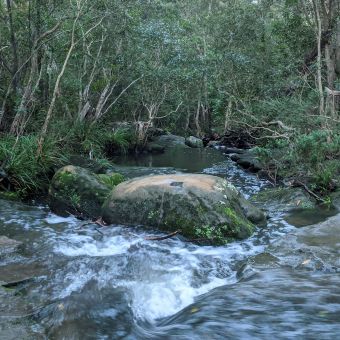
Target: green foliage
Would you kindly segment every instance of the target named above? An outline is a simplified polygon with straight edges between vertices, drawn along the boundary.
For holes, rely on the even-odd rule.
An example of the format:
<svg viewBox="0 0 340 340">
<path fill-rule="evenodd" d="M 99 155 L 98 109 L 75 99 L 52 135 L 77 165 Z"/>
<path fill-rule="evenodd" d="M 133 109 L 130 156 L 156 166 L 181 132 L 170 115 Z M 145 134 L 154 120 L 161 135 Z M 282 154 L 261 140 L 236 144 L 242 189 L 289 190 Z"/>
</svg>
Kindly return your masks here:
<svg viewBox="0 0 340 340">
<path fill-rule="evenodd" d="M 53 172 L 53 167 L 58 166 L 61 162 L 61 161 L 58 155 L 60 151 L 54 142 L 48 140 L 44 145 L 43 151 L 41 156 L 37 158 L 36 154 L 38 146 L 38 136 L 33 135 L 23 136 L 18 139 L 10 135 L 4 135 L 0 140 L 0 167 L 5 171 L 9 178 L 12 188 L 18 191 L 23 196 L 29 193 L 43 191 L 45 191 L 49 181 L 50 173 Z"/>
<path fill-rule="evenodd" d="M 308 5 L 303 10 L 298 0 L 276 1 L 223 0 L 219 1 L 192 0 L 174 1 L 106 0 L 84 1 L 80 7 L 75 0 L 48 1 L 19 2 L 9 10 L 8 2 L 0 2 L 0 10 L 3 18 L 0 22 L 1 61 L 0 66 L 0 113 L 4 109 L 0 128 L 7 133 L 19 108 L 22 112 L 19 141 L 1 141 L 1 156 L 7 163 L 2 167 L 9 169 L 13 187 L 35 191 L 41 185 L 33 183 L 36 179 L 49 178 L 49 168 L 60 159 L 67 159 L 68 154 L 80 154 L 96 160 L 139 148 L 134 129 L 112 129 L 116 122 L 150 122 L 155 126 L 189 135 L 209 133 L 212 127 L 222 132 L 224 128 L 243 127 L 252 131 L 251 127 L 278 120 L 295 129 L 286 146 L 264 136 L 269 130 L 256 131 L 261 156 L 269 161 L 274 150 L 282 151 L 283 157 L 275 157 L 277 166 L 290 164 L 299 171 L 307 170 L 320 186 L 326 188 L 330 177 L 337 174 L 338 165 L 325 165 L 339 157 L 339 125 L 318 114 L 319 95 L 315 88 L 316 60 L 310 60 L 307 73 L 302 67 L 305 58 L 316 46 L 314 27 L 314 11 Z M 60 84 L 43 156 L 44 160 L 35 160 L 33 153 L 26 156 L 24 151 L 33 148 L 49 107 L 55 83 L 70 45 L 72 27 L 74 23 L 75 45 Z M 36 59 L 32 55 L 32 45 L 37 33 L 49 32 L 61 20 L 64 25 L 39 42 Z M 25 98 L 24 94 L 31 83 L 31 98 Z M 339 69 L 336 76 L 335 87 L 339 86 Z M 39 68 L 34 70 L 34 60 L 38 60 Z M 9 24 L 10 13 L 13 17 L 13 25 Z M 329 144 L 325 133 L 332 137 Z M 321 66 L 326 71 L 324 60 Z M 24 110 L 19 103 L 26 104 Z"/>
<path fill-rule="evenodd" d="M 312 189 L 325 194 L 334 188 L 334 179 L 339 177 L 340 173 L 340 139 L 339 134 L 330 135 L 328 131 L 319 129 L 305 134 L 298 134 L 290 140 L 277 140 L 267 143 L 265 147 L 257 147 L 256 151 L 262 162 L 266 164 L 275 164 L 279 171 L 279 174 L 285 177 L 290 177 L 296 175 L 305 177 L 309 182 Z"/>
<path fill-rule="evenodd" d="M 65 151 L 65 149 L 70 153 L 79 153 L 88 156 L 97 160 L 102 159 L 115 153 L 125 153 L 135 145 L 135 136 L 130 130 L 123 128 L 118 128 L 113 131 L 111 127 L 104 124 L 100 124 L 94 125 L 87 122 L 76 122 L 60 121 L 52 127 L 55 140 L 61 139 Z"/>
<path fill-rule="evenodd" d="M 217 245 L 222 245 L 227 244 L 228 240 L 224 234 L 223 236 L 222 229 L 224 229 L 220 227 L 216 227 L 209 225 L 201 227 L 195 227 L 195 235 L 199 238 L 200 238 L 204 241 L 212 241 Z"/>
<path fill-rule="evenodd" d="M 136 137 L 134 132 L 132 132 L 128 129 L 122 128 L 117 128 L 119 129 L 115 129 L 115 131 L 111 132 L 111 131 L 106 133 L 104 137 L 105 139 L 103 144 L 108 148 L 112 148 L 117 150 L 118 152 L 123 153 L 127 153 L 130 147 L 131 148 L 136 142 Z"/>
<path fill-rule="evenodd" d="M 98 177 L 101 182 L 109 187 L 113 189 L 116 186 L 124 181 L 126 181 L 125 180 L 124 176 L 118 173 L 113 173 L 109 174 L 99 174 Z"/>
<path fill-rule="evenodd" d="M 326 194 L 333 189 L 334 185 L 333 179 L 335 178 L 339 178 L 340 174 L 340 166 L 338 161 L 330 161 L 326 162 L 320 163 L 316 169 L 313 174 L 312 180 L 312 184 L 314 188 L 323 194 Z"/>
<path fill-rule="evenodd" d="M 340 156 L 340 136 L 336 135 L 332 137 L 330 136 L 328 131 L 321 130 L 318 130 L 310 132 L 312 133 L 299 135 L 296 141 L 295 145 L 295 149 L 296 157 L 302 159 L 306 159 L 314 167 L 328 159 L 337 158 Z"/>
</svg>

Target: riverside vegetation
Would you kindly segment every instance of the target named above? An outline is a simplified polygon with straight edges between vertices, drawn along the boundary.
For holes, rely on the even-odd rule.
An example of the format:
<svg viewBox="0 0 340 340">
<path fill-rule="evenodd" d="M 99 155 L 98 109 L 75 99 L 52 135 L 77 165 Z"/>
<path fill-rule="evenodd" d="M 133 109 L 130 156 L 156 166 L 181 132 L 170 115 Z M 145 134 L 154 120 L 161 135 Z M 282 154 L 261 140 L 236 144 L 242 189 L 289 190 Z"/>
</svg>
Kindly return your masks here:
<svg viewBox="0 0 340 340">
<path fill-rule="evenodd" d="M 105 166 L 112 155 L 118 152 L 134 152 L 145 149 L 150 134 L 159 128 L 185 136 L 194 135 L 200 137 L 217 133 L 222 136 L 231 132 L 239 133 L 257 147 L 257 152 L 275 183 L 278 178 L 297 178 L 320 196 L 326 196 L 338 186 L 340 146 L 339 122 L 340 58 L 340 33 L 339 2 L 334 0 L 250 1 L 246 0 L 198 1 L 80 0 L 43 1 L 39 0 L 17 1 L 8 0 L 0 2 L 0 181 L 1 195 L 9 198 L 26 197 L 46 192 L 52 177 L 59 168 L 70 163 L 70 159 L 76 154 Z"/>
</svg>

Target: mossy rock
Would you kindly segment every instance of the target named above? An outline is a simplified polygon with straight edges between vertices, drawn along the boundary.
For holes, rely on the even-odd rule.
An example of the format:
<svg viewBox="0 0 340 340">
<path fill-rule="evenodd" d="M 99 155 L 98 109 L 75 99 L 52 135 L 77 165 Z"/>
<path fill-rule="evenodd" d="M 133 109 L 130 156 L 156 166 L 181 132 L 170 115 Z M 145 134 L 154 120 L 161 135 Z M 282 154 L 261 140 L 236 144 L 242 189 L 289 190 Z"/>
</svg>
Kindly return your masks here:
<svg viewBox="0 0 340 340">
<path fill-rule="evenodd" d="M 50 203 L 52 209 L 59 213 L 72 212 L 77 212 L 89 217 L 99 217 L 101 214 L 101 207 L 112 188 L 124 180 L 123 176 L 115 173 L 111 174 L 102 174 L 96 175 L 84 168 L 68 165 L 58 170 L 52 180 L 49 191 Z"/>
<path fill-rule="evenodd" d="M 162 135 L 155 138 L 153 142 L 154 143 L 166 149 L 169 148 L 188 148 L 190 147 L 185 144 L 185 138 L 180 136 L 169 134 L 165 135 Z"/>
<path fill-rule="evenodd" d="M 277 211 L 288 212 L 298 209 L 315 209 L 317 203 L 315 199 L 313 198 L 301 188 L 290 188 L 281 187 L 277 188 L 273 188 L 267 189 L 261 192 L 255 196 L 251 198 L 251 201 L 270 207 L 273 206 Z"/>
<path fill-rule="evenodd" d="M 334 207 L 338 210 L 340 210 L 340 189 L 339 189 L 335 191 L 330 194 L 331 201 Z"/>
<path fill-rule="evenodd" d="M 234 186 L 222 178 L 208 175 L 190 174 L 175 174 L 173 175 L 164 175 L 150 176 L 134 179 L 120 184 L 113 190 L 103 205 L 103 219 L 110 223 L 129 225 L 142 225 L 157 228 L 164 231 L 170 231 L 181 230 L 182 235 L 191 239 L 206 239 L 215 244 L 222 244 L 235 239 L 243 239 L 250 236 L 253 232 L 256 224 L 262 225 L 267 222 L 263 213 L 244 199 Z"/>
<path fill-rule="evenodd" d="M 185 138 L 185 144 L 190 147 L 193 148 L 202 148 L 204 147 L 202 139 L 192 136 Z"/>
<path fill-rule="evenodd" d="M 104 162 L 99 160 L 91 159 L 81 155 L 70 155 L 67 159 L 67 165 L 71 165 L 83 168 L 88 170 L 92 172 L 92 173 L 99 174 L 107 172 L 111 167 L 111 164 L 107 161 Z"/>
</svg>

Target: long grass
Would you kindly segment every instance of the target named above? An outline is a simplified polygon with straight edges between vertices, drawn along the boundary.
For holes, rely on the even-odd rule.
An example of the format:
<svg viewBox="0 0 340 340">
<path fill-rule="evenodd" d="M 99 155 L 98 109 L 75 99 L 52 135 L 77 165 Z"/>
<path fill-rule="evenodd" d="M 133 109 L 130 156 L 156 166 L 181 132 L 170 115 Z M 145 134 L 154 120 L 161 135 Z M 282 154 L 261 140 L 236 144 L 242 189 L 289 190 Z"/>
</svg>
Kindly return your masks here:
<svg viewBox="0 0 340 340">
<path fill-rule="evenodd" d="M 17 191 L 23 196 L 41 191 L 45 191 L 48 184 L 50 175 L 53 173 L 53 169 L 61 164 L 61 159 L 59 150 L 55 143 L 49 140 L 44 144 L 43 151 L 39 158 L 36 156 L 38 144 L 38 136 L 34 135 L 28 135 L 19 137 L 18 139 L 11 135 L 2 135 L 0 141 L 0 167 L 6 176 L 6 180 L 9 181 L 10 189 Z"/>
</svg>

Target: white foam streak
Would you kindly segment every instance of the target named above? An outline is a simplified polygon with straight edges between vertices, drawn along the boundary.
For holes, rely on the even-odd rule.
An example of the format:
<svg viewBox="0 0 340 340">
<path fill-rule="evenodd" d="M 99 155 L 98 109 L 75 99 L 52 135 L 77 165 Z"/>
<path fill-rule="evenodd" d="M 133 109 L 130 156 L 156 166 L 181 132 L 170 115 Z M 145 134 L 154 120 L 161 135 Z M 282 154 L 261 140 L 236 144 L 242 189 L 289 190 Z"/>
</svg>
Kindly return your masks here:
<svg viewBox="0 0 340 340">
<path fill-rule="evenodd" d="M 186 244 L 179 241 L 172 241 L 160 243 L 146 242 L 139 236 L 128 239 L 122 236 L 105 236 L 99 241 L 90 236 L 72 234 L 68 234 L 66 238 L 60 240 L 55 248 L 55 252 L 70 257 L 86 256 L 93 257 L 112 257 L 112 265 L 111 269 L 91 271 L 86 264 L 82 264 L 76 273 L 65 278 L 67 285 L 60 294 L 62 298 L 82 289 L 90 279 L 96 280 L 100 287 L 126 287 L 131 294 L 131 307 L 136 317 L 151 321 L 174 314 L 193 303 L 196 297 L 209 291 L 214 288 L 224 285 L 235 279 L 233 274 L 229 275 L 221 275 L 216 266 L 216 259 L 223 260 L 225 270 L 231 270 L 225 261 L 237 252 L 242 256 L 257 251 L 248 245 L 246 247 L 240 243 L 230 245 L 226 247 L 200 247 Z M 119 273 L 114 261 L 116 254 L 129 254 L 122 270 L 124 273 L 130 267 L 134 267 L 134 274 L 128 279 L 125 274 L 123 279 L 118 279 Z M 138 262 L 146 253 L 150 262 Z M 205 274 L 201 272 L 203 263 L 208 263 Z M 138 245 L 130 252 L 133 245 Z M 149 246 L 146 251 L 145 245 Z M 197 277 L 199 271 L 201 276 Z M 249 248 L 248 252 L 244 248 Z"/>
<path fill-rule="evenodd" d="M 72 235 L 58 245 L 55 249 L 56 252 L 61 253 L 67 256 L 73 257 L 78 256 L 88 256 L 92 257 L 101 256 L 111 256 L 125 253 L 130 247 L 132 245 L 138 242 L 138 239 L 130 243 L 125 240 L 122 236 L 108 237 L 104 237 L 102 240 L 98 241 L 93 240 L 92 238 L 88 236 Z"/>
</svg>

